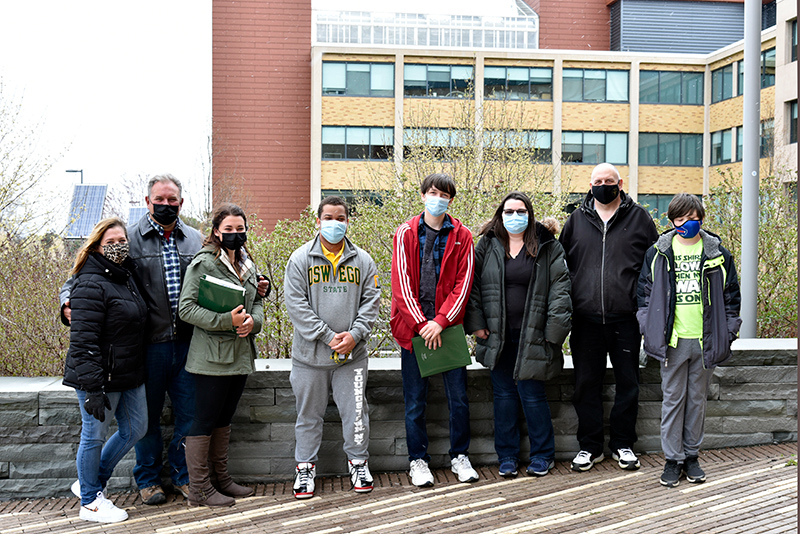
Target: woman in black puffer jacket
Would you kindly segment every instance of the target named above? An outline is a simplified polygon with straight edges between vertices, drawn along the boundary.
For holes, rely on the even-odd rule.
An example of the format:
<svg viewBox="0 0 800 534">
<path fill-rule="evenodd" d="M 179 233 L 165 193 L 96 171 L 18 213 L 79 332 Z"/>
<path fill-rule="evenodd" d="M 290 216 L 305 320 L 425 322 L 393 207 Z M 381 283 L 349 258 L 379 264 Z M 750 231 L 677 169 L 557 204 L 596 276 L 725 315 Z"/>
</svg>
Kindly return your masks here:
<svg viewBox="0 0 800 534">
<path fill-rule="evenodd" d="M 99 222 L 78 253 L 72 273 L 75 279 L 71 294 L 70 345 L 65 364 L 64 384 L 76 389 L 82 417 L 81 439 L 77 455 L 78 480 L 72 485 L 72 491 L 81 498 L 80 519 L 98 522 L 117 522 L 127 519 L 126 511 L 118 508 L 105 498 L 105 486 L 115 466 L 147 431 L 147 411 L 144 385 L 145 373 L 145 354 L 144 335 L 147 318 L 147 308 L 131 275 L 136 266 L 128 254 L 128 242 L 124 222 L 116 217 Z M 118 430 L 103 444 L 113 415 L 117 419 Z M 62 322 L 69 323 L 62 313 Z"/>
</svg>

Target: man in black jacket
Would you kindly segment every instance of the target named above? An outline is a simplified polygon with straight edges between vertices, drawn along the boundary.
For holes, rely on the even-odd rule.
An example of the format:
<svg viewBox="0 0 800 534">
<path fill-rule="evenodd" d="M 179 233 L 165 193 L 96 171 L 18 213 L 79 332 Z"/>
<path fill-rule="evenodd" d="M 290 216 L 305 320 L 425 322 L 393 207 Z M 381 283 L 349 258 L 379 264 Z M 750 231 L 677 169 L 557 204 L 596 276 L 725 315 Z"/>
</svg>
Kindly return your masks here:
<svg viewBox="0 0 800 534">
<path fill-rule="evenodd" d="M 572 282 L 573 322 L 570 340 L 576 382 L 573 401 L 579 419 L 577 436 L 581 450 L 572 462 L 572 470 L 586 471 L 604 459 L 604 442 L 602 388 L 608 354 L 614 371 L 616 386 L 615 402 L 610 414 L 610 435 L 609 446 L 613 458 L 623 469 L 634 470 L 641 466 L 632 448 L 637 439 L 635 428 L 638 413 L 640 332 L 636 316 L 637 307 L 636 288 L 645 252 L 659 237 L 652 218 L 645 209 L 635 202 L 621 190 L 623 182 L 614 166 L 604 162 L 593 169 L 590 183 L 591 189 L 578 209 L 568 218 L 559 239 L 564 248 Z"/>
</svg>

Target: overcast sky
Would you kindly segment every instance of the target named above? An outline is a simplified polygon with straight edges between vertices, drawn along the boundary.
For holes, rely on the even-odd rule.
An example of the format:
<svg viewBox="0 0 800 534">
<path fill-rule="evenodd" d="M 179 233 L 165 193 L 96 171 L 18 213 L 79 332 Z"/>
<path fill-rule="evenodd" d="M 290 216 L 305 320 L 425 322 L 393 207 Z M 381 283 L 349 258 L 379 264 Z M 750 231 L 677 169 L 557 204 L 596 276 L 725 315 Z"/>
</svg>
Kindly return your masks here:
<svg viewBox="0 0 800 534">
<path fill-rule="evenodd" d="M 72 185 L 79 182 L 79 175 L 64 172 L 68 169 L 83 169 L 85 183 L 114 184 L 136 175 L 171 172 L 184 181 L 189 190 L 202 190 L 202 161 L 207 158 L 206 145 L 211 126 L 212 70 L 211 0 L 141 0 L 134 3 L 102 0 L 0 0 L 0 78 L 3 98 L 21 101 L 25 120 L 41 125 L 40 151 L 56 160 L 45 182 L 70 198 Z M 401 4 L 384 0 L 312 0 L 314 9 L 512 15 L 514 0 L 479 1 L 473 0 L 407 0 Z M 196 204 L 200 204 L 201 194 L 195 193 Z"/>
</svg>

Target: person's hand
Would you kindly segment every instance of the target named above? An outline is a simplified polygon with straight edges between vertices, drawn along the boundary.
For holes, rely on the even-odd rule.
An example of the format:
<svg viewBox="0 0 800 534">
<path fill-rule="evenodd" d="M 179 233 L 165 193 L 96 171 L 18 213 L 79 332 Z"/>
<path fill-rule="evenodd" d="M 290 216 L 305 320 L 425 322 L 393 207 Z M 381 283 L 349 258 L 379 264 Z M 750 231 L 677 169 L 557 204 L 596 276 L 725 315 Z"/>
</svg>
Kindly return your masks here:
<svg viewBox="0 0 800 534">
<path fill-rule="evenodd" d="M 110 401 L 103 391 L 98 391 L 96 392 L 87 392 L 84 403 L 84 409 L 96 419 L 102 423 L 105 421 L 105 409 L 111 410 L 111 406 Z"/>
<path fill-rule="evenodd" d="M 64 304 L 62 308 L 62 310 L 63 314 L 67 321 L 67 322 L 71 324 L 71 312 L 70 301 L 71 300 L 67 299 Z"/>
<path fill-rule="evenodd" d="M 355 340 L 349 332 L 344 332 L 340 333 L 337 333 L 329 345 L 333 350 L 340 354 L 348 354 L 353 350 L 356 344 Z"/>
<path fill-rule="evenodd" d="M 246 318 L 242 324 L 235 329 L 239 337 L 247 337 L 251 332 L 254 326 L 254 322 L 250 314 L 246 314 Z"/>
<path fill-rule="evenodd" d="M 244 310 L 244 305 L 239 305 L 230 312 L 231 313 L 232 321 L 234 328 L 238 328 L 243 324 L 245 320 L 248 315 Z"/>
<path fill-rule="evenodd" d="M 269 288 L 270 284 L 269 279 L 262 275 L 259 275 L 259 280 L 257 288 L 257 292 L 260 297 L 263 298 L 267 295 Z"/>
<path fill-rule="evenodd" d="M 438 323 L 436 321 L 430 320 L 427 324 L 420 329 L 420 336 L 424 339 L 426 347 L 430 349 L 437 349 L 442 346 L 441 335 L 440 335 L 444 328 Z"/>
<path fill-rule="evenodd" d="M 473 332 L 473 336 L 483 339 L 488 339 L 490 333 L 488 329 L 481 329 Z"/>
</svg>

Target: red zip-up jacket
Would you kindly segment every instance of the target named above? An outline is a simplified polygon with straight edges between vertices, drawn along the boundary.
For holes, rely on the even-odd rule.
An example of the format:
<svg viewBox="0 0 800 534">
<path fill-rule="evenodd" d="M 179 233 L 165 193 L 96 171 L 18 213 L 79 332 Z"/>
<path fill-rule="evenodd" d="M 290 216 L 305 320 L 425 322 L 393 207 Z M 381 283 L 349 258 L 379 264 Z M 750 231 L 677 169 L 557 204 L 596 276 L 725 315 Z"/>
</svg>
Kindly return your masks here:
<svg viewBox="0 0 800 534">
<path fill-rule="evenodd" d="M 408 350 L 413 350 L 412 339 L 427 322 L 419 301 L 420 275 L 419 240 L 418 232 L 421 214 L 400 225 L 395 234 L 391 276 L 392 293 L 390 326 L 394 337 L 400 346 Z M 439 279 L 436 289 L 435 305 L 436 313 L 434 320 L 444 328 L 462 323 L 473 280 L 474 270 L 474 251 L 472 233 L 456 219 L 450 216 L 454 228 L 450 230 L 441 263 Z"/>
</svg>

